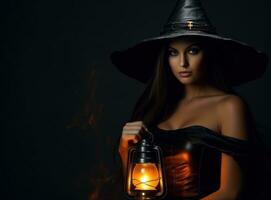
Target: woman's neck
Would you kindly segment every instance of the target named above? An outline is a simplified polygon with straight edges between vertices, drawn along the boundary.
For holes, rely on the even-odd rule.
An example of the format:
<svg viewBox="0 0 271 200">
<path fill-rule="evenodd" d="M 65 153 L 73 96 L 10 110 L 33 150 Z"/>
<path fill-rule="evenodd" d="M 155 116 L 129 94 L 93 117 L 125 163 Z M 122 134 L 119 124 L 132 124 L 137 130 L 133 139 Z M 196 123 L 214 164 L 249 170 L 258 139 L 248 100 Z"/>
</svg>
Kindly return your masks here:
<svg viewBox="0 0 271 200">
<path fill-rule="evenodd" d="M 209 96 L 219 94 L 221 94 L 221 91 L 220 91 L 216 88 L 210 85 L 206 84 L 189 84 L 184 86 L 184 93 L 183 100 L 188 101 L 189 101 L 195 98 L 205 96 Z"/>
</svg>

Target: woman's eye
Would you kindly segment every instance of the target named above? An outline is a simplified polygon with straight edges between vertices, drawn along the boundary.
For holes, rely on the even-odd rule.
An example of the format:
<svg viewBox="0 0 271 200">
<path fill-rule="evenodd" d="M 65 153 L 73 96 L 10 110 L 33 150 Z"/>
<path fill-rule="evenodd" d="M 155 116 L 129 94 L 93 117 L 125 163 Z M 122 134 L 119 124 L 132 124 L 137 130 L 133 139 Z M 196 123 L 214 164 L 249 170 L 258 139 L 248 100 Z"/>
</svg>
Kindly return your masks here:
<svg viewBox="0 0 271 200">
<path fill-rule="evenodd" d="M 175 56 L 176 54 L 176 52 L 172 50 L 168 50 L 168 55 L 171 56 Z"/>
<path fill-rule="evenodd" d="M 188 52 L 189 53 L 194 55 L 198 53 L 199 53 L 200 49 L 201 48 L 195 47 L 193 47 L 189 49 Z"/>
</svg>

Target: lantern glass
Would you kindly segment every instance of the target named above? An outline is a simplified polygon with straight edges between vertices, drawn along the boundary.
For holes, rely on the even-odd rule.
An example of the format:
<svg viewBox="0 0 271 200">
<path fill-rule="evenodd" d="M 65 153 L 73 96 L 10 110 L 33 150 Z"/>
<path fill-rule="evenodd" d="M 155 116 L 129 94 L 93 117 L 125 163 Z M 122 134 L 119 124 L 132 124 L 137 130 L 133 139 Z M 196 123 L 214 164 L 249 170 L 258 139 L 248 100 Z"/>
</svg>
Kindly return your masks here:
<svg viewBox="0 0 271 200">
<path fill-rule="evenodd" d="M 157 167 L 154 163 L 139 163 L 134 165 L 136 166 L 133 168 L 132 177 L 132 183 L 135 187 L 135 190 L 157 190 L 157 187 L 159 183 L 160 179 L 159 171 Z"/>
</svg>

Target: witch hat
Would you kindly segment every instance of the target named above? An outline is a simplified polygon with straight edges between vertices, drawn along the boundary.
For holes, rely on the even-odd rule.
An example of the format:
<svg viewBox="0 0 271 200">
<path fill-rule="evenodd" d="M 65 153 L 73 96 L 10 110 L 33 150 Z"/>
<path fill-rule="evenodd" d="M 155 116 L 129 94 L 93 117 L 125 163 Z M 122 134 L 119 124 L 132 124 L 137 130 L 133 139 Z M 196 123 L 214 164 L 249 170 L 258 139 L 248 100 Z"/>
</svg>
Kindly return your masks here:
<svg viewBox="0 0 271 200">
<path fill-rule="evenodd" d="M 213 26 L 208 18 L 200 0 L 178 0 L 159 36 L 145 39 L 139 42 L 133 46 L 121 51 L 115 51 L 110 54 L 111 61 L 122 73 L 143 83 L 146 83 L 150 78 L 154 70 L 157 58 L 159 48 L 166 40 L 178 37 L 189 36 L 194 36 L 203 37 L 214 40 L 221 45 L 222 49 L 227 52 L 223 70 L 225 78 L 231 86 L 236 86 L 260 78 L 266 70 L 268 62 L 268 58 L 266 54 L 247 44 L 246 43 L 222 36 L 217 33 L 215 27 Z"/>
</svg>

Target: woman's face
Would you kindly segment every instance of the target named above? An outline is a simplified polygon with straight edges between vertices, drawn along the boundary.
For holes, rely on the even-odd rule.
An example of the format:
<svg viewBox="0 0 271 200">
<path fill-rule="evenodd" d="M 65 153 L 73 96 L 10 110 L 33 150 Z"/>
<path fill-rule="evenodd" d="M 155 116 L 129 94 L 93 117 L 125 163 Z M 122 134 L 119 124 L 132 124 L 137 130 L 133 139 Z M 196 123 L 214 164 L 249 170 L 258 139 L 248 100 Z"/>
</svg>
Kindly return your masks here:
<svg viewBox="0 0 271 200">
<path fill-rule="evenodd" d="M 205 54 L 203 47 L 200 43 L 200 39 L 190 38 L 174 38 L 169 44 L 169 46 L 167 50 L 168 54 L 167 53 L 168 57 L 169 65 L 174 76 L 182 83 L 186 85 L 189 84 L 195 84 L 199 83 L 204 80 L 203 79 L 203 72 L 204 58 Z M 187 73 L 181 74 L 180 72 L 189 72 Z"/>
</svg>

